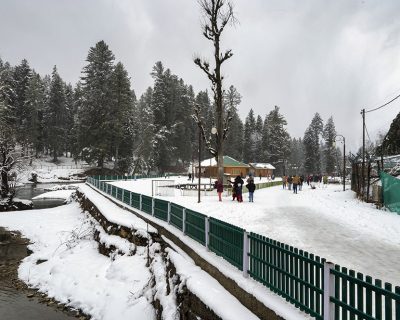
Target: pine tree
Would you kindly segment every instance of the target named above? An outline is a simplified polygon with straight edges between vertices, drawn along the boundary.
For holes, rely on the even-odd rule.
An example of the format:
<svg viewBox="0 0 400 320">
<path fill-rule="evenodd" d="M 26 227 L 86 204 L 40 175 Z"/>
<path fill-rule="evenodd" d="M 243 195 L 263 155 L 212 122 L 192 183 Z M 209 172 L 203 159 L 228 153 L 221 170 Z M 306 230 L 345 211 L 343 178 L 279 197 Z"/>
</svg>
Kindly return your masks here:
<svg viewBox="0 0 400 320">
<path fill-rule="evenodd" d="M 256 141 L 255 126 L 256 122 L 253 109 L 250 109 L 250 110 L 245 120 L 244 129 L 244 144 L 243 159 L 245 163 L 248 163 L 255 162 L 256 146 Z"/>
<path fill-rule="evenodd" d="M 329 174 L 333 174 L 335 171 L 336 156 L 335 143 L 336 131 L 332 115 L 325 125 L 323 132 L 323 137 L 325 140 L 324 156 L 325 168 L 325 172 Z"/>
<path fill-rule="evenodd" d="M 127 72 L 120 61 L 116 66 L 112 78 L 112 101 L 111 108 L 109 112 L 109 116 L 111 119 L 109 122 L 110 126 L 109 130 L 110 134 L 110 153 L 114 155 L 115 159 L 115 167 L 121 172 L 128 172 L 132 162 L 132 149 L 133 145 L 132 140 L 133 130 L 132 132 L 133 120 L 133 100 L 130 80 Z"/>
<path fill-rule="evenodd" d="M 320 136 L 323 131 L 323 122 L 319 114 L 317 112 L 313 118 L 311 122 L 304 135 L 303 141 L 304 145 L 305 155 L 305 162 L 304 166 L 308 174 L 317 174 L 321 173 L 320 148 Z"/>
<path fill-rule="evenodd" d="M 255 126 L 255 147 L 254 158 L 255 162 L 262 162 L 263 157 L 262 156 L 262 147 L 263 127 L 263 121 L 260 115 L 258 115 L 257 118 Z"/>
<path fill-rule="evenodd" d="M 231 85 L 224 95 L 224 110 L 230 110 L 230 114 L 232 118 L 230 127 L 227 133 L 227 137 L 224 148 L 226 153 L 224 154 L 232 157 L 237 160 L 242 161 L 243 153 L 243 123 L 240 118 L 237 111 L 239 106 L 241 102 L 241 95 L 233 85 Z M 226 119 L 227 114 L 225 114 Z"/>
<path fill-rule="evenodd" d="M 81 78 L 82 82 L 83 102 L 80 114 L 80 144 L 82 148 L 83 157 L 88 161 L 96 160 L 99 167 L 103 167 L 104 161 L 107 156 L 111 159 L 110 148 L 109 130 L 112 125 L 112 114 L 109 113 L 112 109 L 112 79 L 114 67 L 113 63 L 114 59 L 114 55 L 103 40 L 95 44 L 95 46 L 90 48 L 87 58 L 88 63 L 83 69 Z"/>
<path fill-rule="evenodd" d="M 400 154 L 400 113 L 398 113 L 396 117 L 392 122 L 391 124 L 385 140 L 383 142 L 383 154 L 390 155 L 395 155 Z"/>
<path fill-rule="evenodd" d="M 33 148 L 35 151 L 35 155 L 37 158 L 43 150 L 44 146 L 44 114 L 46 106 L 46 100 L 45 89 L 44 84 L 39 74 L 33 72 L 28 84 L 26 92 L 26 99 L 25 103 L 26 115 L 26 126 L 23 127 L 26 131 L 23 135 L 26 139 L 26 144 Z"/>
<path fill-rule="evenodd" d="M 30 116 L 26 106 L 26 94 L 30 79 L 32 75 L 32 71 L 26 59 L 24 59 L 19 65 L 14 68 L 13 79 L 13 92 L 11 104 L 13 108 L 13 112 L 15 120 L 14 125 L 18 127 L 16 134 L 17 141 L 22 145 L 25 156 L 28 151 L 28 144 L 27 144 L 29 132 L 29 121 L 28 119 Z"/>
<path fill-rule="evenodd" d="M 170 96 L 173 89 L 171 87 L 171 74 L 169 69 L 165 70 L 161 62 L 157 62 L 155 65 L 151 74 L 154 80 L 154 87 L 152 97 L 152 106 L 154 117 L 154 129 L 153 154 L 153 158 L 156 166 L 161 172 L 165 171 L 172 161 L 174 149 L 172 142 L 172 133 L 171 126 L 174 124 L 172 120 L 175 115 L 175 109 L 171 102 Z"/>
<path fill-rule="evenodd" d="M 286 173 L 285 170 L 286 169 L 285 164 L 288 159 L 289 155 L 290 147 L 290 136 L 287 131 L 285 127 L 287 125 L 287 121 L 282 114 L 280 114 L 279 107 L 275 106 L 274 110 L 273 110 L 268 114 L 267 119 L 269 137 L 268 138 L 269 142 L 267 146 L 267 154 L 268 156 L 267 161 L 272 164 L 275 165 L 277 174 Z"/>
<path fill-rule="evenodd" d="M 268 120 L 268 115 L 266 115 L 263 123 L 260 152 L 261 158 L 261 162 L 266 162 L 270 159 L 268 151 L 270 139 L 270 128 Z"/>
<path fill-rule="evenodd" d="M 302 139 L 300 137 L 299 139 L 293 138 L 290 143 L 290 151 L 289 162 L 294 171 L 290 173 L 301 173 L 303 172 L 303 168 L 304 158 L 303 160 L 304 155 L 304 151 Z"/>
<path fill-rule="evenodd" d="M 64 121 L 66 113 L 65 104 L 65 93 L 64 91 L 65 85 L 62 80 L 57 71 L 56 66 L 54 66 L 53 70 L 52 75 L 49 99 L 45 117 L 48 131 L 49 133 L 49 146 L 51 150 L 53 157 L 53 161 L 56 162 L 58 156 L 63 149 L 64 133 Z"/>
<path fill-rule="evenodd" d="M 74 142 L 73 132 L 75 116 L 74 94 L 74 90 L 71 84 L 65 85 L 65 108 L 64 131 L 64 140 L 63 138 L 64 146 L 64 150 L 67 158 L 69 152 L 72 157 L 72 150 Z"/>
<path fill-rule="evenodd" d="M 152 99 L 153 91 L 150 86 L 140 98 L 134 112 L 135 115 L 133 129 L 133 155 L 134 153 L 133 173 L 145 172 L 149 174 L 155 164 L 152 158 L 153 153 L 154 129 L 154 116 L 152 106 Z"/>
</svg>

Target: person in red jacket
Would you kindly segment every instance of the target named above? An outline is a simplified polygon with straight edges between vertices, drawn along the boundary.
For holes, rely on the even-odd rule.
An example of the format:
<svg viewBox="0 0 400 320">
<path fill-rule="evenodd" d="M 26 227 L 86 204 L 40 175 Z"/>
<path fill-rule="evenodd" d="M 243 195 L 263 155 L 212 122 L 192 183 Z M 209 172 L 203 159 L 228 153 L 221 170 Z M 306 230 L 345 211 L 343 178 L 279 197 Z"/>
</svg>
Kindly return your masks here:
<svg viewBox="0 0 400 320">
<path fill-rule="evenodd" d="M 215 187 L 216 187 L 219 199 L 219 201 L 222 201 L 223 185 L 223 183 L 219 180 L 215 182 Z"/>
</svg>

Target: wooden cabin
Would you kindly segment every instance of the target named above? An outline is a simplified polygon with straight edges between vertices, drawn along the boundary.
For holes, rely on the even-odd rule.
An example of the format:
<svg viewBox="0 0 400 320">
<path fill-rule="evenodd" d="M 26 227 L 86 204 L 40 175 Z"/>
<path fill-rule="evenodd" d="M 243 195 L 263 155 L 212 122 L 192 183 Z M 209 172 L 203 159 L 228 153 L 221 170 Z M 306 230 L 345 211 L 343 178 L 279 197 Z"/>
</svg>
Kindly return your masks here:
<svg viewBox="0 0 400 320">
<path fill-rule="evenodd" d="M 250 167 L 249 171 L 254 177 L 258 177 L 261 175 L 262 177 L 266 177 L 274 175 L 273 170 L 275 170 L 275 167 L 268 163 L 250 163 Z"/>
<path fill-rule="evenodd" d="M 223 156 L 224 171 L 224 175 L 229 179 L 231 177 L 235 177 L 239 175 L 243 177 L 247 176 L 249 174 L 250 166 L 246 164 L 236 160 L 229 156 Z M 207 177 L 216 178 L 218 170 L 216 158 L 211 158 L 201 161 L 201 167 L 202 177 Z M 198 177 L 198 172 L 199 168 L 197 165 L 196 170 L 196 177 Z"/>
</svg>

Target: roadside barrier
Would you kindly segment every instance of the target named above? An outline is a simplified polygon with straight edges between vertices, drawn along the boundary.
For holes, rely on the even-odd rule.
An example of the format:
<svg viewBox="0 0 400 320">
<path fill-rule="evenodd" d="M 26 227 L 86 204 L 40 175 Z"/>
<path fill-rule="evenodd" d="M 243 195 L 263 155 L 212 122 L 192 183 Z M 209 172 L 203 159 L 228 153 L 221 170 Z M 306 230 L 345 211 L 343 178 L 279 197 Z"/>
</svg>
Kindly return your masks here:
<svg viewBox="0 0 400 320">
<path fill-rule="evenodd" d="M 323 258 L 285 244 L 245 230 L 230 224 L 183 207 L 174 203 L 140 194 L 110 185 L 105 180 L 113 180 L 105 176 L 97 176 L 86 179 L 89 184 L 131 207 L 140 210 L 172 225 L 194 240 L 221 257 L 243 272 L 244 277 L 250 276 L 306 313 L 319 320 L 353 320 L 357 319 L 376 320 L 400 320 L 400 287 L 381 281 L 327 261 Z"/>
</svg>

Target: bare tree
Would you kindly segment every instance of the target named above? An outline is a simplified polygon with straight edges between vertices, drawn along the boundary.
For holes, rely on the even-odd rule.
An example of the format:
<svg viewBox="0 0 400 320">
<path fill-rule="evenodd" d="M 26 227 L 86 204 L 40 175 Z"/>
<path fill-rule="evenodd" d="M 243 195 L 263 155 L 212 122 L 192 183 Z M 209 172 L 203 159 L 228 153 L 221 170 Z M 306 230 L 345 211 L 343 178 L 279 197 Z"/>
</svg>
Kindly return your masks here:
<svg viewBox="0 0 400 320">
<path fill-rule="evenodd" d="M 223 77 L 221 74 L 221 67 L 224 62 L 232 57 L 233 53 L 230 49 L 221 54 L 220 42 L 221 36 L 227 24 L 233 24 L 235 20 L 232 3 L 225 0 L 198 0 L 203 14 L 204 19 L 202 26 L 203 36 L 212 42 L 214 47 L 214 69 L 210 69 L 210 63 L 198 57 L 194 58 L 194 63 L 205 73 L 211 82 L 214 99 L 215 109 L 216 135 L 215 144 L 213 145 L 210 133 L 205 132 L 205 125 L 203 120 L 200 115 L 200 106 L 195 105 L 194 119 L 197 123 L 200 129 L 207 148 L 212 155 L 217 159 L 218 167 L 218 179 L 223 180 L 223 143 L 227 136 L 230 122 L 232 118 L 231 110 L 224 110 L 222 85 Z"/>
<path fill-rule="evenodd" d="M 15 149 L 15 142 L 13 138 L 12 131 L 0 118 L 1 127 L 0 130 L 0 182 L 1 180 L 0 189 L 0 198 L 12 197 L 13 196 L 10 191 L 13 191 L 9 184 L 9 176 L 10 172 L 16 163 L 14 158 L 13 153 Z"/>
</svg>

